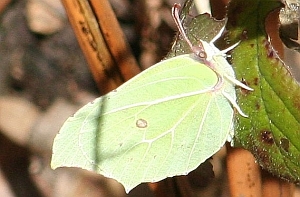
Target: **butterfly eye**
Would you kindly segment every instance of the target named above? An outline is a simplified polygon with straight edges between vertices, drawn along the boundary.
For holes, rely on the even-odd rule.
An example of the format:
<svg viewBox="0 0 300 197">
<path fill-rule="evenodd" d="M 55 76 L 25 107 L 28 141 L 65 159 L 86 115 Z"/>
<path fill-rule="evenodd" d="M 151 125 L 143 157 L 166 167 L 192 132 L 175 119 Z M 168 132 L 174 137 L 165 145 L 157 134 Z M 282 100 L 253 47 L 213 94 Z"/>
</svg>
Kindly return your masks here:
<svg viewBox="0 0 300 197">
<path fill-rule="evenodd" d="M 203 51 L 202 46 L 193 46 L 192 51 L 193 49 L 194 54 L 199 58 L 202 59 L 206 59 L 207 57 L 207 55 L 205 51 Z"/>
</svg>

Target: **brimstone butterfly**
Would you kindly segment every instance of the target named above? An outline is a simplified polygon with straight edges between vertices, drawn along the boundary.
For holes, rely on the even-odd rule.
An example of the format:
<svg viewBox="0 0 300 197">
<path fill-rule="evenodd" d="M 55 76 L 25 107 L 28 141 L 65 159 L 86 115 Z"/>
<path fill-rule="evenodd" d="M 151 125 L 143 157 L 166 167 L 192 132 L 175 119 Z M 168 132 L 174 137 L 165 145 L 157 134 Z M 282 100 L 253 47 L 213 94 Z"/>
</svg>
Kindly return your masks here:
<svg viewBox="0 0 300 197">
<path fill-rule="evenodd" d="M 159 62 L 130 80 L 115 90 L 97 99 L 81 108 L 76 114 L 65 122 L 54 141 L 51 167 L 55 168 L 63 166 L 78 167 L 90 170 L 115 179 L 123 184 L 127 192 L 142 182 L 153 182 L 161 180 L 167 177 L 186 174 L 194 169 L 219 150 L 231 136 L 233 125 L 234 106 L 241 115 L 246 116 L 236 103 L 235 84 L 252 91 L 252 89 L 235 79 L 234 72 L 232 68 L 225 59 L 225 53 L 230 50 L 236 45 L 223 51 L 218 50 L 213 44 L 219 35 L 209 43 L 202 41 L 196 47 L 192 45 L 185 34 L 178 15 L 180 4 L 175 4 L 172 11 L 173 16 L 182 36 L 190 46 L 193 53 L 178 56 Z"/>
</svg>

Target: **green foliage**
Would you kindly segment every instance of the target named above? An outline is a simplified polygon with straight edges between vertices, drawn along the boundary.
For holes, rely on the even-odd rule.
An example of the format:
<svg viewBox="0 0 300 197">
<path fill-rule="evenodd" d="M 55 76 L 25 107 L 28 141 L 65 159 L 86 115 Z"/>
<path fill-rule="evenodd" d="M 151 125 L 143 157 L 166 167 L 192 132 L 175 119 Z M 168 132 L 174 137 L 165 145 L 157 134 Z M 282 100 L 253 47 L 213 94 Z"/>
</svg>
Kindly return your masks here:
<svg viewBox="0 0 300 197">
<path fill-rule="evenodd" d="M 235 139 L 236 145 L 243 147 L 249 150 L 254 154 L 260 165 L 277 176 L 296 182 L 300 182 L 300 88 L 298 83 L 293 77 L 281 59 L 277 56 L 276 51 L 272 48 L 265 31 L 265 18 L 269 12 L 279 7 L 281 4 L 276 1 L 253 0 L 253 1 L 232 0 L 228 10 L 228 27 L 231 39 L 242 39 L 241 43 L 236 49 L 232 55 L 232 60 L 237 78 L 243 81 L 255 90 L 252 92 L 242 90 L 237 91 L 238 97 L 238 101 L 245 112 L 250 117 L 246 118 L 237 116 L 235 127 L 236 134 Z"/>
</svg>

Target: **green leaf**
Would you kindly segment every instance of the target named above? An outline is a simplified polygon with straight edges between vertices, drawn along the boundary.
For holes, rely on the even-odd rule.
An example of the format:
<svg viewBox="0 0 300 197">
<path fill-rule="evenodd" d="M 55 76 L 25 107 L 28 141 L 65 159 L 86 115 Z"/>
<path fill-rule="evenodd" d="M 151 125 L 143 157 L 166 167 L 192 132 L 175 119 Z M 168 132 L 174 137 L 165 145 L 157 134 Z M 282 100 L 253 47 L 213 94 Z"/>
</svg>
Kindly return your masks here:
<svg viewBox="0 0 300 197">
<path fill-rule="evenodd" d="M 242 90 L 238 92 L 238 101 L 245 112 L 250 117 L 246 118 L 238 116 L 235 125 L 236 130 L 235 141 L 236 146 L 241 146 L 251 151 L 255 156 L 260 165 L 272 173 L 283 178 L 296 182 L 300 182 L 300 88 L 298 83 L 291 74 L 280 58 L 279 58 L 269 42 L 265 30 L 265 18 L 269 12 L 281 5 L 276 1 L 255 0 L 251 1 L 232 0 L 229 6 L 228 21 L 228 26 L 231 39 L 241 39 L 242 41 L 232 55 L 233 63 L 237 78 L 254 89 L 253 92 Z"/>
</svg>

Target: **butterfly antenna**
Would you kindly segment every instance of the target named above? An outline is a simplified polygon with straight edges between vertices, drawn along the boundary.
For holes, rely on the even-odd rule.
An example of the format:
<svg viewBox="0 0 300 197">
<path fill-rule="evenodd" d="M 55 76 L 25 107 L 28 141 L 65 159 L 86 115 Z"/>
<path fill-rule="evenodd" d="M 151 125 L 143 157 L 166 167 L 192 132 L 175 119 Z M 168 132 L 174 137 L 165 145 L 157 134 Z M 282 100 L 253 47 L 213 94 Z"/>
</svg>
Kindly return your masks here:
<svg viewBox="0 0 300 197">
<path fill-rule="evenodd" d="M 191 42 L 187 36 L 185 32 L 183 27 L 182 22 L 180 19 L 179 13 L 181 8 L 181 5 L 177 3 L 176 2 L 172 8 L 172 16 L 174 20 L 179 31 L 183 38 L 187 43 L 193 52 L 194 53 L 201 59 L 205 59 L 207 58 L 207 54 L 206 54 L 203 46 L 201 42 L 200 42 L 198 46 L 193 46 Z"/>
<path fill-rule="evenodd" d="M 187 36 L 184 30 L 179 14 L 181 7 L 181 5 L 177 3 L 176 2 L 172 8 L 172 16 L 174 20 L 179 31 L 183 38 L 187 43 L 196 57 L 197 57 L 204 62 L 203 63 L 213 70 L 216 74 L 218 78 L 218 81 L 212 90 L 213 91 L 217 90 L 222 87 L 222 85 L 224 82 L 223 77 L 216 69 L 207 59 L 207 55 L 205 51 L 204 47 L 201 40 L 197 46 L 193 46 L 191 42 Z"/>
<path fill-rule="evenodd" d="M 180 33 L 185 41 L 186 41 L 190 48 L 192 49 L 193 47 L 192 43 L 191 43 L 186 34 L 182 25 L 179 14 L 179 11 L 181 7 L 181 5 L 177 3 L 176 2 L 172 8 L 172 16 Z"/>
</svg>

